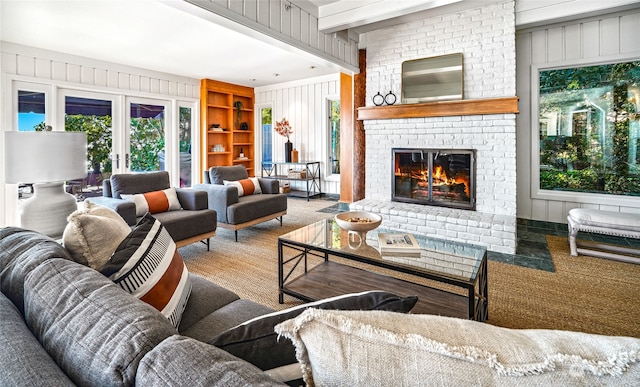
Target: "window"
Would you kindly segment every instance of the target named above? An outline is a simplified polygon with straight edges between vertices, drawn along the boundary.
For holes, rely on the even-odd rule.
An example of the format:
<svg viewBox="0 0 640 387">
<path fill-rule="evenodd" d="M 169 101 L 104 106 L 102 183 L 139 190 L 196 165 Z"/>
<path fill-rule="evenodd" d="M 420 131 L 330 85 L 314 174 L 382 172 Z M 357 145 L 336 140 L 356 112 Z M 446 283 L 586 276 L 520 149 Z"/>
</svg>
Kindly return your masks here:
<svg viewBox="0 0 640 387">
<path fill-rule="evenodd" d="M 340 100 L 329 100 L 329 145 L 329 163 L 331 170 L 330 169 L 331 174 L 340 174 Z"/>
<path fill-rule="evenodd" d="M 130 105 L 130 130 L 129 134 L 130 148 L 130 167 L 131 171 L 136 172 L 166 170 L 165 137 L 165 106 L 161 105 L 155 105 L 131 102 Z"/>
<path fill-rule="evenodd" d="M 72 182 L 73 193 L 84 197 L 101 196 L 102 180 L 110 177 L 112 170 L 111 154 L 112 150 L 112 101 L 108 100 L 64 95 L 65 108 L 64 123 L 65 131 L 80 132 L 86 132 L 88 145 L 87 158 L 88 173 L 86 178 L 80 181 Z"/>
<path fill-rule="evenodd" d="M 44 128 L 45 124 L 45 93 L 32 91 L 18 90 L 18 131 L 34 131 L 40 127 Z"/>
<path fill-rule="evenodd" d="M 273 109 L 270 107 L 260 109 L 261 125 L 262 149 L 262 162 L 265 168 L 269 168 L 273 161 L 273 139 L 272 110 Z"/>
<path fill-rule="evenodd" d="M 191 107 L 179 106 L 179 119 L 178 124 L 179 128 L 179 153 L 180 187 L 184 187 L 191 186 L 192 174 L 192 149 L 193 145 L 192 140 L 192 111 Z"/>
<path fill-rule="evenodd" d="M 539 128 L 539 189 L 550 191 L 581 192 L 633 196 L 640 196 L 640 60 L 617 63 L 545 70 L 539 72 L 538 124 Z"/>
</svg>

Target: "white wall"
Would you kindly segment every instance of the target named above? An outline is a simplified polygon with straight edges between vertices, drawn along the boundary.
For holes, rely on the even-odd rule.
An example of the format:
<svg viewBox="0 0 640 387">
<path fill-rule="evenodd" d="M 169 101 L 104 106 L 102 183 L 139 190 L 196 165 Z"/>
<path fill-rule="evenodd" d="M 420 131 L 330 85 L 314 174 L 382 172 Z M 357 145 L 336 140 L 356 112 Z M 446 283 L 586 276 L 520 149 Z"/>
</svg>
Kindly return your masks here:
<svg viewBox="0 0 640 387">
<path fill-rule="evenodd" d="M 640 198 L 627 198 L 611 195 L 587 195 L 575 193 L 567 193 L 566 197 L 559 200 L 537 199 L 533 197 L 531 160 L 539 155 L 533 151 L 534 140 L 538 134 L 538 129 L 533 124 L 531 107 L 532 103 L 531 87 L 532 77 L 531 66 L 548 66 L 585 64 L 624 58 L 640 58 L 640 8 L 617 13 L 518 31 L 516 44 L 517 52 L 517 94 L 520 98 L 519 105 L 520 113 L 517 117 L 517 153 L 518 217 L 529 219 L 566 223 L 566 217 L 569 209 L 578 207 L 593 208 L 619 212 L 627 212 L 640 213 Z"/>
<path fill-rule="evenodd" d="M 1 93 L 0 98 L 0 131 L 11 130 L 14 124 L 13 112 L 17 107 L 12 106 L 17 99 L 12 93 L 12 83 L 16 81 L 31 82 L 50 85 L 50 94 L 54 94 L 59 87 L 147 98 L 161 99 L 171 101 L 176 106 L 177 101 L 194 102 L 195 122 L 199 122 L 198 102 L 199 96 L 199 80 L 106 62 L 5 42 L 0 42 L 1 57 L 0 74 Z M 17 224 L 17 196 L 16 185 L 4 185 L 4 159 L 0 157 L 0 196 L 0 226 Z M 4 149 L 4 136 L 0 136 L 0 149 Z M 55 101 L 55 95 L 50 95 L 49 98 Z"/>
<path fill-rule="evenodd" d="M 299 160 L 304 161 L 321 161 L 321 168 L 322 189 L 323 193 L 340 194 L 339 176 L 329 176 L 328 154 L 329 156 L 328 143 L 329 137 L 327 119 L 330 113 L 327 107 L 327 99 L 339 99 L 340 85 L 339 73 L 334 75 L 313 78 L 298 82 L 291 82 L 255 88 L 255 102 L 257 106 L 263 107 L 271 104 L 274 123 L 285 117 L 289 120 L 293 130 L 290 140 L 299 152 Z M 284 145 L 286 138 L 275 134 L 273 141 L 274 161 L 284 161 Z M 256 155 L 261 147 L 260 133 L 256 130 Z M 256 175 L 259 175 L 260 167 L 259 161 L 256 167 Z"/>
</svg>

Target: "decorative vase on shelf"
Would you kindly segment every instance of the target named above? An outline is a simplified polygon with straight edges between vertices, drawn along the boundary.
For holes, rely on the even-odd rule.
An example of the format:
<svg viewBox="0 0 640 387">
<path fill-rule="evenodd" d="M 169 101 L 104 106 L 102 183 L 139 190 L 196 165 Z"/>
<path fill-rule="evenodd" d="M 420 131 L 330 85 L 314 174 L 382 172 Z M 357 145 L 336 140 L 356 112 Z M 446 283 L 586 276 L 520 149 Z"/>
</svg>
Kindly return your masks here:
<svg viewBox="0 0 640 387">
<path fill-rule="evenodd" d="M 291 155 L 293 147 L 293 145 L 288 139 L 287 142 L 285 144 L 285 162 L 291 162 Z"/>
<path fill-rule="evenodd" d="M 294 148 L 292 152 L 291 153 L 292 157 L 292 161 L 293 163 L 297 163 L 299 160 L 299 151 Z"/>
</svg>

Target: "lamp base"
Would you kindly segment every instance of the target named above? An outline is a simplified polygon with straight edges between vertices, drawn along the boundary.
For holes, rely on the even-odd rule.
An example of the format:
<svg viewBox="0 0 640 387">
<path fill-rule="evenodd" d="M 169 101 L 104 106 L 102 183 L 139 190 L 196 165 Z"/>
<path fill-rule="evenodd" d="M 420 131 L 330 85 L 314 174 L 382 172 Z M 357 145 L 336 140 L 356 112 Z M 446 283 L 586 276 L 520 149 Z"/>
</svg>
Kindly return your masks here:
<svg viewBox="0 0 640 387">
<path fill-rule="evenodd" d="M 44 183 L 34 184 L 34 195 L 29 199 L 20 204 L 20 213 L 21 227 L 27 229 L 33 230 L 54 238 L 60 238 L 62 235 L 67 224 L 67 217 L 78 208 L 75 197 L 65 192 L 64 187 L 64 182 L 55 182 L 51 183 Z"/>
</svg>

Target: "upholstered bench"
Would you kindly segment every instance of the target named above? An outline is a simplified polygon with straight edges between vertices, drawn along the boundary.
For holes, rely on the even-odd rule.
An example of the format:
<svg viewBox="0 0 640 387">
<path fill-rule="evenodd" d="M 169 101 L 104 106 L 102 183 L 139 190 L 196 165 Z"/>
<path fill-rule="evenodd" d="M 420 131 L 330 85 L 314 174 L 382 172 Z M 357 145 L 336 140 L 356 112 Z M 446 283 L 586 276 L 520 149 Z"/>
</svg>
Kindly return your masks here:
<svg viewBox="0 0 640 387">
<path fill-rule="evenodd" d="M 569 211 L 568 220 L 569 239 L 571 255 L 576 256 L 580 253 L 581 254 L 635 263 L 640 263 L 640 249 L 618 246 L 586 242 L 582 241 L 578 244 L 577 235 L 579 231 L 623 237 L 640 239 L 640 215 L 625 213 L 580 208 L 576 208 Z"/>
</svg>

